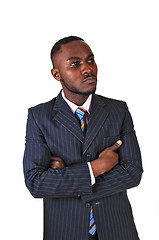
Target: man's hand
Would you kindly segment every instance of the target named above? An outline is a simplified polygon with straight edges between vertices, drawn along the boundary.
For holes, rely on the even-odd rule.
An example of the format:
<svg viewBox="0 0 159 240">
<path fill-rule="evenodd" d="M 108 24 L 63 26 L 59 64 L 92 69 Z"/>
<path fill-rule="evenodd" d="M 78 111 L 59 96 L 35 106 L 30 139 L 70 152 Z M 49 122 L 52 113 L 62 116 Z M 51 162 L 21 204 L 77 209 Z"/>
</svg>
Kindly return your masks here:
<svg viewBox="0 0 159 240">
<path fill-rule="evenodd" d="M 50 159 L 51 163 L 51 168 L 64 168 L 65 167 L 65 163 L 64 162 L 61 158 L 54 156 L 53 155 Z"/>
<path fill-rule="evenodd" d="M 122 145 L 122 141 L 120 140 L 118 140 L 115 144 L 110 147 L 105 149 L 99 154 L 99 158 L 91 162 L 91 166 L 93 171 L 94 176 L 96 177 L 104 173 L 109 171 L 110 170 L 116 165 L 118 164 L 119 158 L 118 154 L 115 151 Z"/>
</svg>

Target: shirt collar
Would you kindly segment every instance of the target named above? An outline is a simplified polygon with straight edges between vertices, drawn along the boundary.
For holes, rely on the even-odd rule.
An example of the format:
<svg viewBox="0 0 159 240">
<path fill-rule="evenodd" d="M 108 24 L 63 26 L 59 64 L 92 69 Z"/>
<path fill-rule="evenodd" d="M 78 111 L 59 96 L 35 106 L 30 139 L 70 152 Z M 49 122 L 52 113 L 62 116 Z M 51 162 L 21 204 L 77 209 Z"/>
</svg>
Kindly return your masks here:
<svg viewBox="0 0 159 240">
<path fill-rule="evenodd" d="M 63 99 L 64 99 L 71 109 L 74 114 L 75 112 L 78 107 L 82 107 L 89 113 L 91 102 L 92 98 L 92 94 L 89 95 L 89 96 L 82 106 L 79 106 L 73 103 L 65 97 L 63 90 L 62 91 L 62 95 Z"/>
</svg>

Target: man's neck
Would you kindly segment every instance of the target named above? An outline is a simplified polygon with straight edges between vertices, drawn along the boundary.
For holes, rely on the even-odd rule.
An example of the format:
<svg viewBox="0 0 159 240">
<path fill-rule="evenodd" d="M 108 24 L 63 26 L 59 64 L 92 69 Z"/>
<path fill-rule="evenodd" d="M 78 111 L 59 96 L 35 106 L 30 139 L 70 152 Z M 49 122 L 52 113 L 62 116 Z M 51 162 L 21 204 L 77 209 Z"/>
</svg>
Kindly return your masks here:
<svg viewBox="0 0 159 240">
<path fill-rule="evenodd" d="M 78 106 L 85 108 L 87 111 L 89 113 L 91 101 L 92 99 L 92 94 L 89 95 L 89 96 L 84 103 L 85 104 L 79 105 L 75 103 L 74 103 L 67 98 L 65 96 L 63 90 L 62 92 L 62 96 L 71 109 L 73 113 L 74 113 Z"/>
<path fill-rule="evenodd" d="M 78 106 L 82 106 L 84 103 L 88 98 L 91 94 L 90 92 L 86 93 L 77 93 L 72 91 L 68 91 L 67 88 L 63 88 L 64 96 L 70 101 Z"/>
<path fill-rule="evenodd" d="M 88 99 L 89 95 L 84 96 L 86 95 L 82 95 L 76 94 L 76 96 L 71 96 L 73 95 L 70 96 L 66 95 L 68 96 L 65 95 L 66 98 L 70 101 L 78 106 L 82 106 L 87 99 Z"/>
</svg>

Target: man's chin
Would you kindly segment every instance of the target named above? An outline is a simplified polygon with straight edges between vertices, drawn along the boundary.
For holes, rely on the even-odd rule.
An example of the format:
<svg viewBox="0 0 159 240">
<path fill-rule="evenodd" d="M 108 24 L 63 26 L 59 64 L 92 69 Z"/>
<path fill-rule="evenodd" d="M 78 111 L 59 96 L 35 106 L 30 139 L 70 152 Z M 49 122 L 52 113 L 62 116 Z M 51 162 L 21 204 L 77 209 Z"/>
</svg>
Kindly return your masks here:
<svg viewBox="0 0 159 240">
<path fill-rule="evenodd" d="M 96 90 L 92 91 L 79 93 L 82 95 L 87 96 L 89 96 L 90 94 L 94 94 Z"/>
<path fill-rule="evenodd" d="M 83 92 L 78 92 L 78 94 L 86 96 L 90 96 L 88 95 L 95 93 L 96 89 L 96 87 L 94 90 Z"/>
</svg>

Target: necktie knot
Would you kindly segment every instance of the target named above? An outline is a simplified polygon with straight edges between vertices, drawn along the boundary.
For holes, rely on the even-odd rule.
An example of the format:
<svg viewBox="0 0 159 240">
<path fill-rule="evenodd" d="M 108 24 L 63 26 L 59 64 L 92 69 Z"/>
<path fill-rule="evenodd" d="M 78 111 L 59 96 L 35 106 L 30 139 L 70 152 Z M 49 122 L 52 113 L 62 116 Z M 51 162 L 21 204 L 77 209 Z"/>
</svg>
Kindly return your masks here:
<svg viewBox="0 0 159 240">
<path fill-rule="evenodd" d="M 81 130 L 84 132 L 86 125 L 86 120 L 85 115 L 87 111 L 82 107 L 78 107 L 75 112 L 75 113 L 78 117 L 80 121 L 81 126 Z"/>
<path fill-rule="evenodd" d="M 80 119 L 84 118 L 84 116 L 86 112 L 86 110 L 84 108 L 80 107 L 78 107 L 75 112 L 79 118 Z"/>
</svg>

